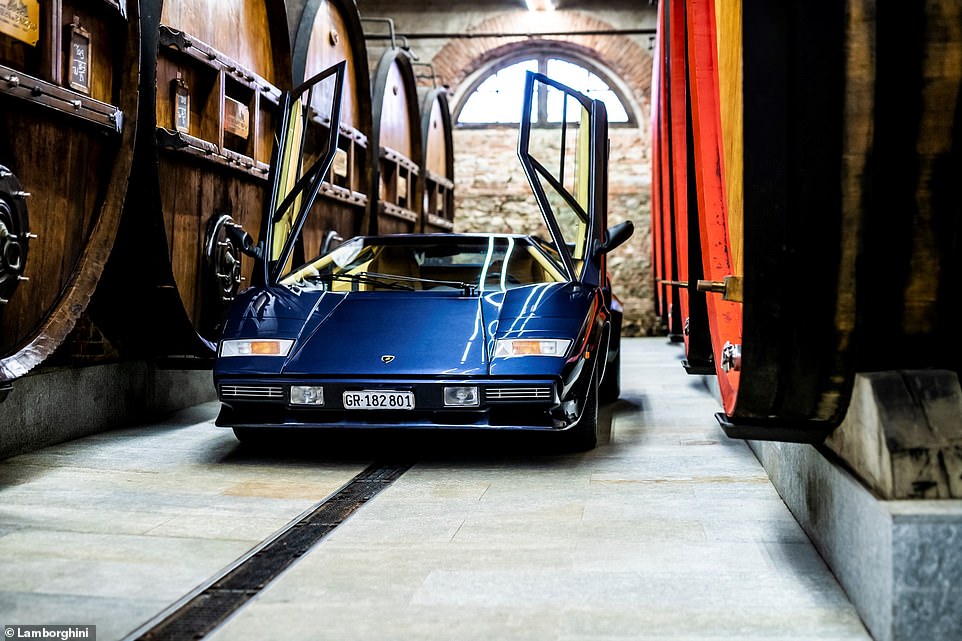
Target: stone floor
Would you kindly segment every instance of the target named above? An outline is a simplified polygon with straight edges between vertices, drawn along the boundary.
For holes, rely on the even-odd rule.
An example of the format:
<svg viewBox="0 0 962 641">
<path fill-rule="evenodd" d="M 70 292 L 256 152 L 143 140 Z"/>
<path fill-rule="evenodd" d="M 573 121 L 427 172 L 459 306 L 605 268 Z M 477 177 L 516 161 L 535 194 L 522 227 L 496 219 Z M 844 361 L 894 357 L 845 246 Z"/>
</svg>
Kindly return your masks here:
<svg viewBox="0 0 962 641">
<path fill-rule="evenodd" d="M 544 439 L 509 435 L 437 436 L 392 442 L 387 449 L 364 435 L 317 443 L 314 453 L 301 449 L 260 453 L 238 446 L 230 431 L 212 427 L 215 405 L 198 406 L 166 422 L 98 435 L 0 462 L 0 624 L 97 624 L 99 641 L 120 639 L 339 487 L 386 450 L 412 457 L 416 465 L 326 538 L 208 637 L 217 641 L 310 639 L 353 640 L 688 640 L 721 639 L 865 640 L 870 638 L 846 596 L 779 497 L 746 444 L 727 439 L 715 424 L 716 401 L 680 367 L 681 349 L 657 338 L 625 340 L 622 400 L 603 411 L 609 434 L 595 451 L 577 455 L 546 452 Z"/>
</svg>

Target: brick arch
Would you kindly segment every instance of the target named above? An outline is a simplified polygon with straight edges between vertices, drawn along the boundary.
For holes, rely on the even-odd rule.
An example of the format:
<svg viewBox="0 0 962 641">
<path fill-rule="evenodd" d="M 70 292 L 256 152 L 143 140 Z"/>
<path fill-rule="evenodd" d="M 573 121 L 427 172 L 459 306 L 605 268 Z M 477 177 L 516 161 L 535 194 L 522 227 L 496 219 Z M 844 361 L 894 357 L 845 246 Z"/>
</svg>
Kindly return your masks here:
<svg viewBox="0 0 962 641">
<path fill-rule="evenodd" d="M 509 38 L 488 38 L 452 39 L 439 50 L 432 61 L 436 73 L 455 91 L 472 74 L 496 61 L 521 54 L 530 48 L 542 48 L 555 43 L 599 63 L 619 79 L 630 93 L 630 97 L 642 112 L 638 114 L 640 124 L 648 118 L 651 83 L 652 56 L 632 39 L 618 35 L 568 35 Z M 610 24 L 578 12 L 566 11 L 546 12 L 513 12 L 496 15 L 469 29 L 467 33 L 504 32 L 536 33 L 548 31 L 594 31 L 615 30 Z"/>
</svg>

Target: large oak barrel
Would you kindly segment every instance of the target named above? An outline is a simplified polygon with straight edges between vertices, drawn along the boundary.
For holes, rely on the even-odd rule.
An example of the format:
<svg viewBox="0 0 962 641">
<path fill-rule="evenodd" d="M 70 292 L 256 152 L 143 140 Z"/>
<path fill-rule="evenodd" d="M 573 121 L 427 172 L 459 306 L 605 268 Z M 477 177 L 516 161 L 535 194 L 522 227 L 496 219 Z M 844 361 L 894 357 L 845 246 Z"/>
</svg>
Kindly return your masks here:
<svg viewBox="0 0 962 641">
<path fill-rule="evenodd" d="M 423 212 L 423 231 L 428 232 L 451 232 L 454 226 L 454 152 L 451 116 L 447 98 L 447 89 L 436 87 L 431 89 L 422 89 L 420 103 L 423 162 L 421 171 L 424 183 Z"/>
<path fill-rule="evenodd" d="M 671 196 L 670 145 L 670 105 L 668 101 L 667 54 L 667 36 L 665 3 L 659 3 L 658 8 L 659 27 L 656 33 L 652 74 L 653 99 L 651 107 L 651 151 L 652 173 L 651 212 L 653 300 L 655 313 L 670 335 L 678 333 L 678 327 L 672 327 L 672 315 L 674 292 L 671 285 L 678 279 L 674 258 L 673 225 L 672 218 L 674 213 Z"/>
<path fill-rule="evenodd" d="M 372 170 L 369 147 L 372 127 L 371 94 L 366 45 L 356 4 L 344 0 L 307 0 L 296 25 L 293 53 L 293 81 L 298 84 L 341 61 L 347 62 L 342 93 L 340 127 L 337 154 L 329 174 L 321 187 L 303 232 L 311 251 L 318 250 L 331 233 L 345 239 L 361 233 L 365 214 L 372 198 Z M 318 94 L 317 99 L 329 101 L 328 97 Z M 326 137 L 325 133 L 319 130 L 318 135 Z"/>
<path fill-rule="evenodd" d="M 701 252 L 714 358 L 724 404 L 723 427 L 734 436 L 819 441 L 845 416 L 855 372 L 930 367 L 960 370 L 958 282 L 962 187 L 956 178 L 960 169 L 960 95 L 962 68 L 944 61 L 962 58 L 962 8 L 956 1 L 928 0 L 908 9 L 855 0 L 832 8 L 808 3 L 720 2 L 689 0 L 684 6 L 693 174 L 700 240 L 688 250 Z"/>
<path fill-rule="evenodd" d="M 652 139 L 653 177 L 653 258 L 657 309 L 672 340 L 684 340 L 686 356 L 683 364 L 688 372 L 694 374 L 715 373 L 705 296 L 695 291 L 696 282 L 703 277 L 697 202 L 692 165 L 694 161 L 690 131 L 690 112 L 687 98 L 689 91 L 686 59 L 685 4 L 677 2 L 659 4 L 659 26 L 653 72 Z"/>
<path fill-rule="evenodd" d="M 121 234 L 98 300 L 97 323 L 123 352 L 133 355 L 174 356 L 212 356 L 225 306 L 232 299 L 243 279 L 251 278 L 252 260 L 243 258 L 224 233 L 224 223 L 236 223 L 255 233 L 261 227 L 280 91 L 290 86 L 291 60 L 285 8 L 282 0 L 143 0 L 141 102 L 134 174 L 130 186 Z"/>
<path fill-rule="evenodd" d="M 371 148 L 377 150 L 377 154 L 372 154 L 372 170 L 373 182 L 377 187 L 370 211 L 371 221 L 370 233 L 399 233 L 418 232 L 422 230 L 423 182 L 421 174 L 422 156 L 422 143 L 418 97 L 415 76 L 409 55 L 400 48 L 392 47 L 383 52 L 373 74 L 372 95 L 372 128 Z"/>
<path fill-rule="evenodd" d="M 94 2 L 25 0 L 6 4 L 0 16 L 0 389 L 46 359 L 64 340 L 88 305 L 115 240 L 132 161 L 133 141 L 137 123 L 139 40 L 137 4 L 122 0 Z"/>
</svg>

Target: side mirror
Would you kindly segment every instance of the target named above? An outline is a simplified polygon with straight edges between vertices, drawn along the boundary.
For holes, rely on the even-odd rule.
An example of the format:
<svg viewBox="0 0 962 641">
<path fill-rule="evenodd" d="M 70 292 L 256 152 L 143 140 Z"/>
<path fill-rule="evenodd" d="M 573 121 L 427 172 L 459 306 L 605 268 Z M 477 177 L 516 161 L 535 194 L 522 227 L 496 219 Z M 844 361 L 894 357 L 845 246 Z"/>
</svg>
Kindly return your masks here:
<svg viewBox="0 0 962 641">
<path fill-rule="evenodd" d="M 634 232 L 634 228 L 633 224 L 629 219 L 606 230 L 605 241 L 600 245 L 596 247 L 594 254 L 595 258 L 612 251 L 630 238 Z"/>
</svg>

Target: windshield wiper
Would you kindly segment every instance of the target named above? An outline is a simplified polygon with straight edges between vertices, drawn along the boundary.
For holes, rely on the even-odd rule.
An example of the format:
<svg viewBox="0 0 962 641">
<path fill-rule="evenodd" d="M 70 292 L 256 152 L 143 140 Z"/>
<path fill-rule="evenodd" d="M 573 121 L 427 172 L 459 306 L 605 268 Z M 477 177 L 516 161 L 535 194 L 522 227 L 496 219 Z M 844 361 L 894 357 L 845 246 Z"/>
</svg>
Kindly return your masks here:
<svg viewBox="0 0 962 641">
<path fill-rule="evenodd" d="M 397 289 L 407 291 L 414 291 L 415 287 L 403 283 L 419 283 L 454 287 L 463 291 L 465 295 L 475 295 L 477 291 L 477 285 L 456 281 L 441 280 L 374 272 L 365 271 L 352 274 L 342 273 L 312 274 L 306 278 L 328 282 L 336 280 L 341 281 L 347 281 L 352 283 L 352 289 L 356 290 L 359 284 L 368 284 L 389 289 Z M 396 281 L 401 282 L 385 282 L 385 280 Z"/>
<path fill-rule="evenodd" d="M 398 283 L 385 282 L 379 277 L 396 278 L 390 275 L 367 272 L 360 272 L 355 274 L 341 273 L 319 273 L 307 275 L 304 280 L 320 281 L 322 282 L 343 281 L 352 282 L 352 290 L 356 291 L 359 284 L 365 284 L 388 289 L 395 289 L 407 291 L 414 291 L 414 287 Z"/>
<path fill-rule="evenodd" d="M 378 278 L 387 278 L 405 282 L 420 283 L 453 287 L 460 289 L 467 295 L 473 295 L 477 293 L 477 285 L 458 281 L 442 280 L 382 273 L 370 272 L 361 272 Z"/>
</svg>

